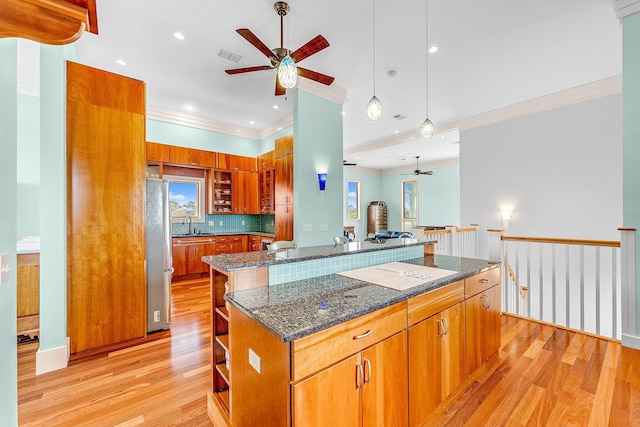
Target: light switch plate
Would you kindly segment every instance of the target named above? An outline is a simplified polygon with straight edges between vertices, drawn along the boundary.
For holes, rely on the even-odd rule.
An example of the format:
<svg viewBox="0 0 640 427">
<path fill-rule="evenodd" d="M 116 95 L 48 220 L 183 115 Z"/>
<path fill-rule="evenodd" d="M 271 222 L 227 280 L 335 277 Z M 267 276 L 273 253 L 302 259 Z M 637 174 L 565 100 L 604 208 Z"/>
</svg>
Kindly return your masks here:
<svg viewBox="0 0 640 427">
<path fill-rule="evenodd" d="M 303 224 L 303 232 L 311 232 L 313 229 L 312 224 Z"/>
<path fill-rule="evenodd" d="M 209 221 L 208 224 L 210 226 L 214 226 L 214 221 Z"/>
<path fill-rule="evenodd" d="M 243 226 L 245 225 L 245 220 L 243 220 L 241 221 Z"/>
<path fill-rule="evenodd" d="M 328 230 L 328 225 L 326 224 L 319 224 L 319 231 L 322 232 L 327 232 Z"/>
<path fill-rule="evenodd" d="M 10 273 L 11 269 L 9 266 L 9 255 L 8 253 L 4 253 L 0 255 L 0 284 L 2 284 L 8 282 L 10 278 L 9 271 Z"/>
<path fill-rule="evenodd" d="M 219 226 L 223 226 L 223 221 L 219 221 Z"/>
<path fill-rule="evenodd" d="M 249 363 L 260 375 L 261 373 L 261 359 L 250 347 L 248 351 L 249 359 Z"/>
</svg>

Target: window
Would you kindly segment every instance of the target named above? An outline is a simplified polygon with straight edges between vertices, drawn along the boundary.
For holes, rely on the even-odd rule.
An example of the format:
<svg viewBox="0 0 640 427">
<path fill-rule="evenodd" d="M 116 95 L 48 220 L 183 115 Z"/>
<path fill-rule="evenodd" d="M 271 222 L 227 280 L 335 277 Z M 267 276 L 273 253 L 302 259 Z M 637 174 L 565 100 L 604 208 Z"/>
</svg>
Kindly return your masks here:
<svg viewBox="0 0 640 427">
<path fill-rule="evenodd" d="M 187 217 L 191 217 L 193 222 L 205 222 L 204 196 L 205 190 L 204 179 L 196 177 L 174 176 L 165 175 L 164 178 L 169 181 L 169 195 L 171 210 L 172 222 L 183 222 Z"/>
<path fill-rule="evenodd" d="M 349 180 L 347 183 L 347 195 L 346 212 L 346 216 L 348 221 L 356 221 L 360 220 L 360 181 L 353 181 Z"/>
<path fill-rule="evenodd" d="M 410 181 L 402 181 L 402 231 L 406 231 L 410 232 L 412 228 L 417 225 L 418 211 L 418 185 L 417 181 L 414 180 Z"/>
</svg>

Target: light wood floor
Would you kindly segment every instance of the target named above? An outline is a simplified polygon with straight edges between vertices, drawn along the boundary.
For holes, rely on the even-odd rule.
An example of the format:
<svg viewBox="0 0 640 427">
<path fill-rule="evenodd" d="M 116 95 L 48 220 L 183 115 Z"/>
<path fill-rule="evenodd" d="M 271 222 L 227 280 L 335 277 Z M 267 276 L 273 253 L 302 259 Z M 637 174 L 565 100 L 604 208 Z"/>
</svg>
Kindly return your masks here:
<svg viewBox="0 0 640 427">
<path fill-rule="evenodd" d="M 172 425 L 195 426 L 211 426 L 206 411 L 206 393 L 210 388 L 210 362 L 209 295 L 207 282 L 192 281 L 174 284 L 174 319 L 171 336 L 130 348 L 72 362 L 67 369 L 35 377 L 35 355 L 38 343 L 18 345 L 19 417 L 20 426 L 167 426 Z M 618 344 L 503 315 L 502 324 L 502 346 L 497 368 L 471 385 L 436 422 L 438 426 L 640 426 L 640 352 L 622 347 Z"/>
</svg>

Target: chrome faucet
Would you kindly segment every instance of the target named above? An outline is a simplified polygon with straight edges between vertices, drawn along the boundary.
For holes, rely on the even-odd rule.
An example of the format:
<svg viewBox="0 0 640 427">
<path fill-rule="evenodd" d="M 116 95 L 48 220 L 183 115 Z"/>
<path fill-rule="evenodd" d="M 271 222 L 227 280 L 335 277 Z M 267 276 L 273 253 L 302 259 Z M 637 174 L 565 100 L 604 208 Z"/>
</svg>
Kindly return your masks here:
<svg viewBox="0 0 640 427">
<path fill-rule="evenodd" d="M 189 235 L 192 234 L 192 216 L 186 216 L 184 220 L 183 221 L 183 225 L 185 222 L 188 223 L 188 233 Z"/>
</svg>

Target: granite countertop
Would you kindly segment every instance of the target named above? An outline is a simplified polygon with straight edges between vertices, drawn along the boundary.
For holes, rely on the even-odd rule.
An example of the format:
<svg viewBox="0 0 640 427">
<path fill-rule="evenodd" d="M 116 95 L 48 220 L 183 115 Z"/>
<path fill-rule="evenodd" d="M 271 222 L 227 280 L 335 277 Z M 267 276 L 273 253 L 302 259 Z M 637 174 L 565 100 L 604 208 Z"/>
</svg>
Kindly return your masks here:
<svg viewBox="0 0 640 427">
<path fill-rule="evenodd" d="M 229 293 L 224 298 L 231 304 L 271 331 L 284 342 L 295 340 L 335 325 L 447 285 L 493 268 L 499 268 L 500 263 L 484 260 L 438 255 L 431 257 L 418 258 L 402 262 L 457 271 L 458 273 L 423 285 L 419 285 L 404 291 L 400 291 L 334 274 L 292 282 Z"/>
<path fill-rule="evenodd" d="M 182 238 L 203 237 L 208 237 L 238 235 L 250 235 L 275 238 L 275 234 L 271 233 L 250 231 L 246 231 L 244 232 L 228 232 L 210 233 L 188 234 L 173 234 L 171 238 Z"/>
<path fill-rule="evenodd" d="M 397 238 L 384 241 L 359 241 L 342 244 L 307 247 L 273 252 L 261 251 L 218 255 L 201 257 L 202 261 L 221 271 L 226 272 L 243 269 L 268 266 L 285 263 L 295 262 L 367 252 L 428 244 L 435 242 L 415 239 Z"/>
</svg>

